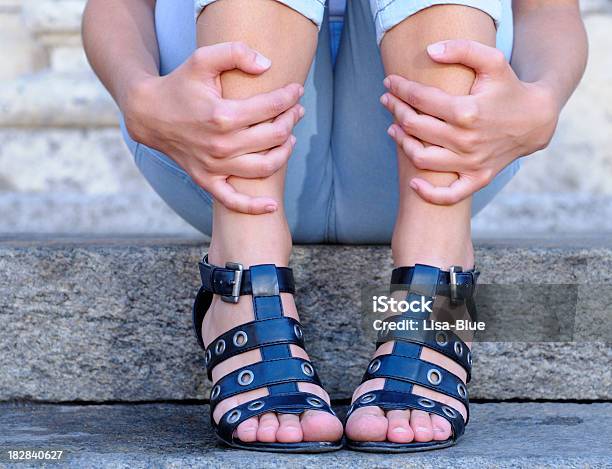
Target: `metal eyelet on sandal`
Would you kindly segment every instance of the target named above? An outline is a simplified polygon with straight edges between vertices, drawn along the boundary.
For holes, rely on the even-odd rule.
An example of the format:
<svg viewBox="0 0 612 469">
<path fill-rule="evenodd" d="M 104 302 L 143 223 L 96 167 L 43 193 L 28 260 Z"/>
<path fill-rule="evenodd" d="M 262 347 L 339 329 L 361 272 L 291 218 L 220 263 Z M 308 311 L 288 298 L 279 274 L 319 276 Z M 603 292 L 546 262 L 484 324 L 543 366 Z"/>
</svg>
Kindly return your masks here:
<svg viewBox="0 0 612 469">
<path fill-rule="evenodd" d="M 226 345 L 224 340 L 222 339 L 221 339 L 217 341 L 215 345 L 215 354 L 217 355 L 221 355 L 225 350 Z"/>
<path fill-rule="evenodd" d="M 359 400 L 360 403 L 365 404 L 372 402 L 376 399 L 376 396 L 374 394 L 370 393 L 363 395 Z"/>
<path fill-rule="evenodd" d="M 265 403 L 263 401 L 259 400 L 260 401 L 255 401 L 248 405 L 247 408 L 248 410 L 255 411 L 259 410 L 264 407 Z"/>
<path fill-rule="evenodd" d="M 419 404 L 423 407 L 427 408 L 431 408 L 435 407 L 435 403 L 431 400 L 426 398 L 420 398 L 418 401 Z"/>
<path fill-rule="evenodd" d="M 431 385 L 438 385 L 440 384 L 442 380 L 442 376 L 440 372 L 438 370 L 434 369 L 430 369 L 427 374 L 427 379 Z"/>
<path fill-rule="evenodd" d="M 237 347 L 242 347 L 246 345 L 248 341 L 248 335 L 243 331 L 237 331 L 234 335 L 232 340 L 233 344 Z"/>
<path fill-rule="evenodd" d="M 307 397 L 306 400 L 308 403 L 315 407 L 317 407 L 319 408 L 324 406 L 323 402 L 320 399 L 312 397 Z"/>
</svg>

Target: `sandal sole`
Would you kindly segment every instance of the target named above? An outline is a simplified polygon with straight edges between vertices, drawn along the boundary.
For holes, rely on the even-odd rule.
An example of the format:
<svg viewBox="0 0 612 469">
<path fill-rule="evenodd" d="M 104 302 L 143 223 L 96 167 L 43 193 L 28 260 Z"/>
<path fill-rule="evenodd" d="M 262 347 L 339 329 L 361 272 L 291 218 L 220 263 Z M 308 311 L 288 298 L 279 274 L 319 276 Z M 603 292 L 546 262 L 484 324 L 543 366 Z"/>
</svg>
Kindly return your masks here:
<svg viewBox="0 0 612 469">
<path fill-rule="evenodd" d="M 343 441 L 335 442 L 312 442 L 290 443 L 242 443 L 234 442 L 230 443 L 218 437 L 218 440 L 224 445 L 232 448 L 253 451 L 279 453 L 294 453 L 311 454 L 331 452 L 341 450 L 344 446 Z"/>
<path fill-rule="evenodd" d="M 456 441 L 450 439 L 440 442 L 414 442 L 402 444 L 401 443 L 385 442 L 360 442 L 348 440 L 346 444 L 349 449 L 356 451 L 374 453 L 406 453 L 430 451 L 452 447 L 456 444 Z"/>
</svg>

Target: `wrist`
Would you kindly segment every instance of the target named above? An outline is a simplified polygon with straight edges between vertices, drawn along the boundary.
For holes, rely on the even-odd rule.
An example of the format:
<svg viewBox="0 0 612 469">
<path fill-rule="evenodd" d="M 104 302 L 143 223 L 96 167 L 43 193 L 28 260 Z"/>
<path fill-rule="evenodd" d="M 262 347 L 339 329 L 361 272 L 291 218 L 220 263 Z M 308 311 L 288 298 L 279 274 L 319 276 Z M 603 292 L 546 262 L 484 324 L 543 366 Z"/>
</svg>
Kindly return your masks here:
<svg viewBox="0 0 612 469">
<path fill-rule="evenodd" d="M 536 82 L 529 83 L 530 91 L 530 100 L 532 104 L 532 116 L 534 117 L 532 138 L 530 143 L 531 148 L 528 149 L 530 153 L 546 148 L 550 142 L 556 129 L 562 106 L 561 100 L 554 86 L 548 80 L 544 79 Z"/>
<path fill-rule="evenodd" d="M 150 113 L 150 104 L 155 102 L 155 90 L 159 76 L 143 73 L 132 77 L 124 86 L 121 95 L 117 97 L 117 103 L 123 115 L 127 129 L 132 138 L 138 142 L 145 143 L 147 133 L 146 128 L 147 117 Z"/>
</svg>

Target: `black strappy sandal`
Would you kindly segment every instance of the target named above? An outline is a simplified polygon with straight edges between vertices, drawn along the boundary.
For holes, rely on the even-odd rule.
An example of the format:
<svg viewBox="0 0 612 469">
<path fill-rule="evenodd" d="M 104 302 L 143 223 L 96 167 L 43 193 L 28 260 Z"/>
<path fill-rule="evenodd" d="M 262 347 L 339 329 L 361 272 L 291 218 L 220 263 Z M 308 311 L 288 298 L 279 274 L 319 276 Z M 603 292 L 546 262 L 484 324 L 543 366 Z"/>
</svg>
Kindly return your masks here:
<svg viewBox="0 0 612 469">
<path fill-rule="evenodd" d="M 471 353 L 463 341 L 451 331 L 423 330 L 422 323 L 431 319 L 431 312 L 410 312 L 388 318 L 385 323 L 416 320 L 419 325 L 418 330 L 392 330 L 388 327 L 380 333 L 376 344 L 377 348 L 385 342 L 395 341 L 392 353 L 375 357 L 370 363 L 361 383 L 376 378 L 386 378 L 383 389 L 368 392 L 359 397 L 349 408 L 347 419 L 357 409 L 368 406 L 376 406 L 386 411 L 412 409 L 440 415 L 451 423 L 452 436 L 444 441 L 397 443 L 387 441 L 381 442 L 363 442 L 347 439 L 348 447 L 355 450 L 371 452 L 398 453 L 423 451 L 451 447 L 463 433 L 469 419 L 469 404 L 467 388 L 460 378 L 443 368 L 419 358 L 423 347 L 435 350 L 456 362 L 466 371 L 469 383 L 472 361 Z M 408 290 L 407 301 L 420 301 L 422 297 L 433 302 L 438 294 L 450 298 L 450 308 L 466 308 L 472 320 L 476 320 L 476 311 L 473 299 L 479 271 L 473 270 L 464 272 L 460 267 L 452 267 L 448 272 L 429 266 L 417 264 L 413 267 L 401 267 L 393 270 L 391 283 L 392 291 Z M 460 412 L 440 402 L 412 394 L 414 384 L 451 397 L 461 402 L 468 411 L 468 418 L 464 421 Z"/>
<path fill-rule="evenodd" d="M 243 442 L 234 437 L 234 432 L 238 425 L 248 419 L 269 412 L 292 414 L 300 414 L 309 409 L 335 414 L 329 405 L 315 394 L 299 391 L 297 382 L 307 382 L 322 386 L 313 365 L 310 361 L 291 356 L 290 343 L 304 348 L 303 333 L 299 322 L 283 315 L 280 292 L 295 294 L 293 273 L 290 268 L 267 265 L 257 265 L 245 270 L 241 264 L 227 263 L 225 268 L 210 265 L 207 255 L 199 265 L 202 283 L 193 307 L 193 322 L 199 345 L 205 349 L 205 361 L 208 377 L 212 382 L 212 368 L 231 357 L 256 349 L 261 349 L 262 361 L 238 369 L 221 378 L 213 388 L 210 397 L 210 413 L 211 423 L 219 439 L 229 446 L 240 449 L 272 452 L 315 453 L 339 450 L 342 446 L 342 441 L 332 442 L 267 443 L 259 442 Z M 255 320 L 232 329 L 216 338 L 208 347 L 204 346 L 201 330 L 204 317 L 212 302 L 213 294 L 220 295 L 223 302 L 238 303 L 241 295 L 252 295 Z M 249 401 L 226 412 L 220 419 L 218 425 L 213 418 L 213 412 L 218 403 L 229 397 L 263 387 L 268 390 L 269 395 Z"/>
</svg>

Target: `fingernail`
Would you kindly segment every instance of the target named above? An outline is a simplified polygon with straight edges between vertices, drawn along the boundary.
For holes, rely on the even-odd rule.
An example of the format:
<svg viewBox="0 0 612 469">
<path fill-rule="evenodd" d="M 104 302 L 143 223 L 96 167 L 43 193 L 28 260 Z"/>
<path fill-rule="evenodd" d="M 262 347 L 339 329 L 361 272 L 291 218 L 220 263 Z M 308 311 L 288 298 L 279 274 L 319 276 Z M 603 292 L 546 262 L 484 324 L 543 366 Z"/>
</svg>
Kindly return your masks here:
<svg viewBox="0 0 612 469">
<path fill-rule="evenodd" d="M 389 88 L 391 84 L 391 82 L 390 77 L 389 79 L 388 77 L 384 79 L 383 83 L 386 88 Z"/>
<path fill-rule="evenodd" d="M 410 186 L 413 190 L 417 190 L 418 188 L 418 184 L 413 180 L 411 180 L 409 186 L 410 184 Z"/>
<path fill-rule="evenodd" d="M 388 103 L 389 97 L 385 94 L 381 96 L 380 101 L 382 104 L 386 106 Z"/>
<path fill-rule="evenodd" d="M 271 213 L 276 211 L 277 207 L 275 204 L 268 204 L 270 205 L 266 205 L 265 208 L 266 212 Z M 271 427 L 264 427 L 264 429 L 269 428 L 273 428 Z"/>
<path fill-rule="evenodd" d="M 271 63 L 271 60 L 259 53 L 256 53 L 256 58 L 255 60 L 257 64 L 261 67 L 266 68 L 270 67 Z"/>
<path fill-rule="evenodd" d="M 429 54 L 433 56 L 436 56 L 443 55 L 446 49 L 446 46 L 444 42 L 439 42 L 429 45 L 427 48 Z"/>
<path fill-rule="evenodd" d="M 300 118 L 304 116 L 305 112 L 305 110 L 303 106 L 300 106 L 298 110 L 298 113 Z"/>
<path fill-rule="evenodd" d="M 388 129 L 387 131 L 390 136 L 395 137 L 396 131 L 394 125 L 391 125 Z"/>
<path fill-rule="evenodd" d="M 293 135 L 291 135 L 290 140 L 290 142 L 292 146 L 295 145 L 296 141 L 296 137 Z"/>
<path fill-rule="evenodd" d="M 304 87 L 300 86 L 299 91 L 299 95 L 301 98 L 304 94 Z"/>
</svg>

